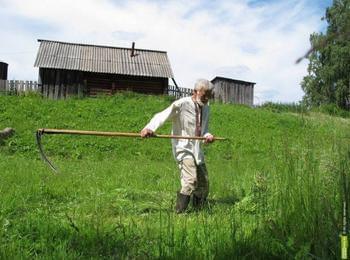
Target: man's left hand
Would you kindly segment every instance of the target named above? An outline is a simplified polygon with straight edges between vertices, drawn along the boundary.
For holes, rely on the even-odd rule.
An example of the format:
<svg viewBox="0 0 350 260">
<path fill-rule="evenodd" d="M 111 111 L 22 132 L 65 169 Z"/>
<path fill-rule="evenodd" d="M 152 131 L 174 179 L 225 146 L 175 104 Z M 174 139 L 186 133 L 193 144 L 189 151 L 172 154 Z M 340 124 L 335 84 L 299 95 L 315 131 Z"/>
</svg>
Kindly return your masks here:
<svg viewBox="0 0 350 260">
<path fill-rule="evenodd" d="M 207 135 L 205 140 L 204 143 L 211 143 L 215 141 L 213 140 L 215 140 L 213 135 L 209 134 L 210 135 Z"/>
</svg>

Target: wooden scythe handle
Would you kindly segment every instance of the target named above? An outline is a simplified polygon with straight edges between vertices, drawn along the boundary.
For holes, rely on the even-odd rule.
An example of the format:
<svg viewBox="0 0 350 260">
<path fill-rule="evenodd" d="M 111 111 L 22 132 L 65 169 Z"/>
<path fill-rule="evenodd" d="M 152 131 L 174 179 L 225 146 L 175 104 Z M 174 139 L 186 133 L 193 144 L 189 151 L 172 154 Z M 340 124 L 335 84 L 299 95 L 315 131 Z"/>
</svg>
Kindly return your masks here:
<svg viewBox="0 0 350 260">
<path fill-rule="evenodd" d="M 79 130 L 57 129 L 50 129 L 43 128 L 37 130 L 42 134 L 63 134 L 84 135 L 105 136 L 131 137 L 141 137 L 139 133 L 135 133 L 115 132 L 93 131 Z M 207 139 L 205 137 L 191 136 L 165 135 L 155 135 L 151 137 L 160 138 L 177 139 L 181 139 L 203 140 Z M 226 138 L 218 137 L 214 137 L 214 140 L 226 140 Z"/>
</svg>

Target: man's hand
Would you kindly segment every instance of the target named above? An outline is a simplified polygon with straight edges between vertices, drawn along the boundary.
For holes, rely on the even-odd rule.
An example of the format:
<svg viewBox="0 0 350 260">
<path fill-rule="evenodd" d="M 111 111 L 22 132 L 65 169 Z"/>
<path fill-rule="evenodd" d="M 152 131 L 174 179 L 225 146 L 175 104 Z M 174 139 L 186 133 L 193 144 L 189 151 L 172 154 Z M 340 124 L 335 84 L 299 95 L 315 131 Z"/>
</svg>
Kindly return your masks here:
<svg viewBox="0 0 350 260">
<path fill-rule="evenodd" d="M 140 133 L 141 137 L 144 138 L 151 137 L 155 135 L 153 131 L 147 128 L 144 128 Z"/>
<path fill-rule="evenodd" d="M 208 144 L 209 143 L 213 143 L 214 141 L 214 136 L 210 134 L 208 135 L 207 135 L 205 140 L 204 143 Z"/>
</svg>

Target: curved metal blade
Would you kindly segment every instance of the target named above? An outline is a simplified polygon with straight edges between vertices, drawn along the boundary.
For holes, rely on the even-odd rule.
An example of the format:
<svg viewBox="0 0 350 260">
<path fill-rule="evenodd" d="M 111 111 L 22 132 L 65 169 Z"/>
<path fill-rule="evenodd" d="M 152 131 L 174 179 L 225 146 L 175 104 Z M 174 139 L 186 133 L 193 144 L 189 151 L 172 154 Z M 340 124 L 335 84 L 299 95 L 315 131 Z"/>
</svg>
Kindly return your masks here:
<svg viewBox="0 0 350 260">
<path fill-rule="evenodd" d="M 58 173 L 58 171 L 56 167 L 50 161 L 46 156 L 42 147 L 41 139 L 43 134 L 43 131 L 38 130 L 36 133 L 36 137 L 37 143 L 42 160 L 46 162 L 55 173 Z"/>
</svg>

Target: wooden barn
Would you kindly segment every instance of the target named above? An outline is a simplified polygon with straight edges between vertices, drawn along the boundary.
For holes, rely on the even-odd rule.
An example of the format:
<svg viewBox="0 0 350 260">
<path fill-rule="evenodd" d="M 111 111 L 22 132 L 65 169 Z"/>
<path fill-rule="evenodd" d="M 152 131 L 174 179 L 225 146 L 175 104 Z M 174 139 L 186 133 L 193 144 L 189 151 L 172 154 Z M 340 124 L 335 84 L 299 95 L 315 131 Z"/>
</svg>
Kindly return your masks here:
<svg viewBox="0 0 350 260">
<path fill-rule="evenodd" d="M 43 96 L 56 99 L 65 98 L 69 96 L 95 96 L 101 94 L 113 95 L 116 91 L 126 90 L 149 94 L 163 94 L 167 91 L 169 78 L 173 78 L 173 75 L 169 60 L 166 52 L 153 50 L 135 49 L 133 43 L 132 48 L 123 48 L 108 46 L 91 45 L 45 40 L 38 40 L 40 44 L 36 59 L 34 66 L 39 68 L 39 77 L 38 82 Z"/>
<path fill-rule="evenodd" d="M 253 107 L 254 93 L 254 87 L 255 83 L 251 82 L 222 77 L 216 77 L 211 81 L 214 85 L 214 97 L 215 101 L 226 103 L 245 104 Z"/>
</svg>

